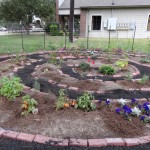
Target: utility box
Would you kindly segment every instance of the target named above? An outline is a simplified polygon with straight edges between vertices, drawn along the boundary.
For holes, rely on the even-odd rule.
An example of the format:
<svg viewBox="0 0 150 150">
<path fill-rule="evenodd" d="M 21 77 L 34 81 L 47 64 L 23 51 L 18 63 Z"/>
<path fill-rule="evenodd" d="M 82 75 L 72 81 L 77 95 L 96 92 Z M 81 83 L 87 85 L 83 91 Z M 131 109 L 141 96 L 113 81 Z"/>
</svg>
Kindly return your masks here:
<svg viewBox="0 0 150 150">
<path fill-rule="evenodd" d="M 108 22 L 108 20 L 104 20 L 104 28 L 107 28 Z"/>
<path fill-rule="evenodd" d="M 116 30 L 117 28 L 117 18 L 109 18 L 108 21 L 107 29 L 110 30 Z"/>
</svg>

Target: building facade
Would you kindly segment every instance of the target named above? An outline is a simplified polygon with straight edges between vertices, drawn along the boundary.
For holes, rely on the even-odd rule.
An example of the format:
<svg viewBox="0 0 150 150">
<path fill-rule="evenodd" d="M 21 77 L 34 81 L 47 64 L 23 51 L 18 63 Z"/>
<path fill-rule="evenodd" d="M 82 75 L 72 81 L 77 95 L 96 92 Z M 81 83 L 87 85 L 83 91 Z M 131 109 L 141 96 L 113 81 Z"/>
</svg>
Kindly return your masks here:
<svg viewBox="0 0 150 150">
<path fill-rule="evenodd" d="M 96 37 L 100 37 L 107 38 L 111 33 L 111 37 L 126 38 L 131 38 L 135 31 L 135 37 L 138 38 L 150 38 L 150 1 L 144 0 L 90 0 L 75 0 L 74 19 L 74 24 L 75 32 L 78 31 L 81 37 L 87 37 L 85 36 Z M 70 11 L 70 0 L 58 0 L 58 19 L 62 26 L 68 25 L 67 21 L 69 17 Z"/>
</svg>

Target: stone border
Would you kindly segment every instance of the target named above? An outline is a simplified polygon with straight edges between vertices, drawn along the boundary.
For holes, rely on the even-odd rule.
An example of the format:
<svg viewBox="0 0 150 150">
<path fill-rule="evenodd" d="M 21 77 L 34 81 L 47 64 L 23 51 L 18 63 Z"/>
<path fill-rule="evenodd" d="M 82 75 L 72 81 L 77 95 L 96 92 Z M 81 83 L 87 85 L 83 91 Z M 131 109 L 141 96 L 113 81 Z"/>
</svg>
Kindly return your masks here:
<svg viewBox="0 0 150 150">
<path fill-rule="evenodd" d="M 39 134 L 33 135 L 35 134 L 30 134 L 26 133 L 13 131 L 9 130 L 5 130 L 2 128 L 0 128 L 0 137 L 9 138 L 14 140 L 18 140 L 26 142 L 34 142 L 42 144 L 47 144 L 53 146 L 74 146 L 91 147 L 98 147 L 115 146 L 128 146 L 126 147 L 133 146 L 137 146 L 143 144 L 149 143 L 150 141 L 150 135 L 146 136 L 144 136 L 136 138 L 113 138 L 95 139 L 72 139 L 74 138 L 69 139 L 51 138 L 53 137 L 44 136 Z"/>
</svg>

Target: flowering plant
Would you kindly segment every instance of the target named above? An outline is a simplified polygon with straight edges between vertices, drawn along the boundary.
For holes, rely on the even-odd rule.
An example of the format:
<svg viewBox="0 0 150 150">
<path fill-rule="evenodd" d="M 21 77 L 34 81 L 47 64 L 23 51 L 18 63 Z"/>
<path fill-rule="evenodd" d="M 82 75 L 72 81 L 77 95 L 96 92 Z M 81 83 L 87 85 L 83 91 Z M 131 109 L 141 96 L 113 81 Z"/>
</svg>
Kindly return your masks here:
<svg viewBox="0 0 150 150">
<path fill-rule="evenodd" d="M 108 98 L 105 102 L 106 103 L 106 107 L 110 107 L 111 106 L 111 102 Z"/>
<path fill-rule="evenodd" d="M 122 98 L 118 100 L 118 101 L 121 106 L 124 106 L 126 102 L 126 100 Z"/>
<path fill-rule="evenodd" d="M 137 105 L 138 104 L 138 100 L 137 100 L 134 98 L 131 99 L 131 104 L 133 105 Z"/>
<path fill-rule="evenodd" d="M 140 116 L 141 112 L 141 110 L 139 108 L 135 107 L 130 110 L 132 110 L 132 114 L 138 117 Z"/>
</svg>

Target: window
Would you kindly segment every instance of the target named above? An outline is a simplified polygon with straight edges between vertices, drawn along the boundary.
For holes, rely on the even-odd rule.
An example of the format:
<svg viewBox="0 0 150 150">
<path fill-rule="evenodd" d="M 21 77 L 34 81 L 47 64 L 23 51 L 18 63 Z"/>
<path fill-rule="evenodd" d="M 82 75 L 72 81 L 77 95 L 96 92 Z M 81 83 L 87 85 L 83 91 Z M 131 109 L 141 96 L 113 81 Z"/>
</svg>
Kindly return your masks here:
<svg viewBox="0 0 150 150">
<path fill-rule="evenodd" d="M 147 30 L 150 31 L 150 14 L 148 18 Z"/>
<path fill-rule="evenodd" d="M 99 16 L 92 16 L 92 30 L 101 30 L 101 18 L 103 17 Z"/>
</svg>

